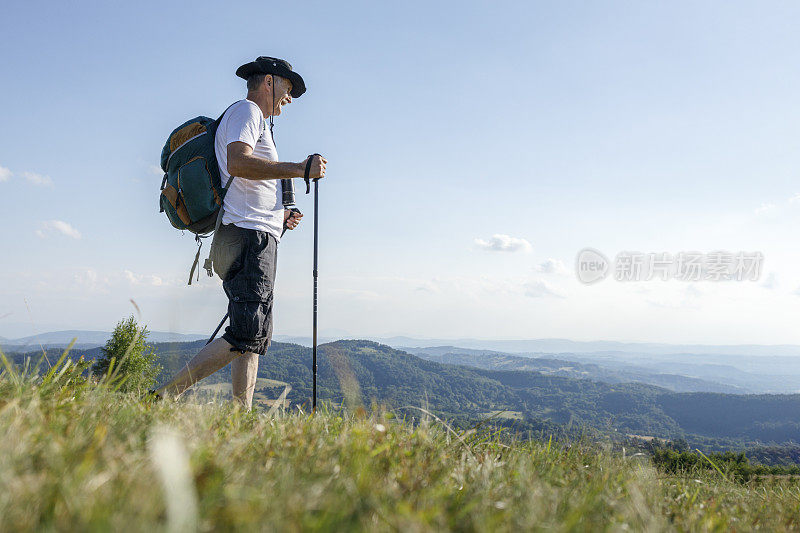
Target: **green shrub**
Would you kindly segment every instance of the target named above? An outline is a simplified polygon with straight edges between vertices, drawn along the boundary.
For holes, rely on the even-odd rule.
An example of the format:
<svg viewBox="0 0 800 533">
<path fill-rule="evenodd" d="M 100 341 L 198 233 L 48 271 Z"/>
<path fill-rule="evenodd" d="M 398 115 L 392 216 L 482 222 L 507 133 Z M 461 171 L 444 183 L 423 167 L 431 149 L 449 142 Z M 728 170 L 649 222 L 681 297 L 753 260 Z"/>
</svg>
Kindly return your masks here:
<svg viewBox="0 0 800 533">
<path fill-rule="evenodd" d="M 139 327 L 132 315 L 126 320 L 120 321 L 115 328 L 110 339 L 102 349 L 103 356 L 94 363 L 92 370 L 94 374 L 117 384 L 122 391 L 133 391 L 149 388 L 153 386 L 160 371 L 161 367 L 155 363 L 157 354 L 152 347 L 146 344 L 146 339 L 149 333 L 146 326 Z"/>
<path fill-rule="evenodd" d="M 701 452 L 677 451 L 665 447 L 654 450 L 652 457 L 653 464 L 661 471 L 671 475 L 696 475 L 703 471 L 717 471 L 721 474 L 734 480 L 745 482 L 761 476 L 786 476 L 795 475 L 799 469 L 796 466 L 752 464 L 746 456 L 745 452 L 716 452 L 706 455 Z"/>
</svg>

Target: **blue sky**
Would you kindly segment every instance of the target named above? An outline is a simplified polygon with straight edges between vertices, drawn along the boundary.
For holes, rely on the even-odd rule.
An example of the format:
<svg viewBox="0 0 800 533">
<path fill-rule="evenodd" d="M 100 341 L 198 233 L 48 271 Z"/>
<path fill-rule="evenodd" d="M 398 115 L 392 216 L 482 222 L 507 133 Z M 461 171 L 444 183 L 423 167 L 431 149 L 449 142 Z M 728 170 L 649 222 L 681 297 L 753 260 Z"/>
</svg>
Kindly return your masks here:
<svg viewBox="0 0 800 533">
<path fill-rule="evenodd" d="M 800 184 L 800 5 L 793 2 L 452 2 L 237 3 L 144 3 L 17 3 L 4 6 L 0 24 L 2 127 L 0 131 L 0 230 L 5 258 L 0 268 L 0 334 L 10 338 L 53 329 L 109 329 L 138 305 L 151 330 L 209 332 L 224 313 L 226 301 L 216 278 L 188 287 L 184 283 L 195 249 L 191 237 L 172 229 L 157 208 L 159 177 L 154 170 L 166 136 L 178 123 L 200 114 L 215 116 L 245 92 L 234 70 L 259 54 L 287 58 L 305 78 L 309 89 L 276 120 L 275 136 L 281 160 L 299 160 L 316 151 L 329 158 L 328 177 L 321 185 L 321 328 L 332 335 L 595 339 L 714 343 L 800 343 L 796 319 L 800 312 L 800 255 L 797 236 Z M 575 254 L 587 245 L 605 252 L 762 251 L 765 271 L 760 282 L 660 282 L 579 284 L 574 273 Z M 276 295 L 276 334 L 308 334 L 311 309 L 311 215 L 281 244 Z M 500 251 L 482 245 L 495 235 L 511 245 Z M 300 197 L 300 208 L 310 215 L 311 197 Z"/>
</svg>

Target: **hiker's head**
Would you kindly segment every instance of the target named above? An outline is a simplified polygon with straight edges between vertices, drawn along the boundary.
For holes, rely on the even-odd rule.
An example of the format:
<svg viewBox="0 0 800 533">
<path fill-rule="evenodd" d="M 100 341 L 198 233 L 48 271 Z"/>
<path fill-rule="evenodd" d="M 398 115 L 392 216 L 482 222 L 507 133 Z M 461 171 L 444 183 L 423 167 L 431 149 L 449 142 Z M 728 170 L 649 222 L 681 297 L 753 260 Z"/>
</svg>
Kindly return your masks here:
<svg viewBox="0 0 800 533">
<path fill-rule="evenodd" d="M 266 115 L 280 115 L 282 106 L 291 102 L 293 98 L 301 96 L 306 90 L 303 78 L 293 70 L 291 64 L 284 60 L 260 55 L 256 60 L 241 66 L 236 70 L 236 75 L 247 80 L 248 98 L 252 99 L 258 103 Z"/>
<path fill-rule="evenodd" d="M 292 101 L 291 93 L 293 88 L 292 84 L 288 79 L 270 74 L 254 74 L 247 78 L 248 98 L 261 100 L 265 102 L 268 110 L 273 110 L 270 114 L 277 116 L 281 114 L 282 106 L 286 105 Z"/>
</svg>

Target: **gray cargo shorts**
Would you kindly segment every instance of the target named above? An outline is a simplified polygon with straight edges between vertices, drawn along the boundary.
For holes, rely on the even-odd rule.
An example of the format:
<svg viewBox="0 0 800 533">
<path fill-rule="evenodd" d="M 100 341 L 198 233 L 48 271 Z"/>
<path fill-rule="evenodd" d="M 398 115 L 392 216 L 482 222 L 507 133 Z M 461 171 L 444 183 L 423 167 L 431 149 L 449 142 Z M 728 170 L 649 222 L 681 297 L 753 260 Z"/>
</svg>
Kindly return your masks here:
<svg viewBox="0 0 800 533">
<path fill-rule="evenodd" d="M 243 228 L 230 224 L 220 226 L 215 233 L 212 249 L 212 258 L 214 269 L 223 281 L 223 288 L 229 300 L 228 309 L 230 321 L 222 337 L 237 351 L 265 354 L 271 342 L 273 327 L 272 311 L 273 307 L 273 291 L 276 271 L 277 239 L 268 232 Z"/>
</svg>

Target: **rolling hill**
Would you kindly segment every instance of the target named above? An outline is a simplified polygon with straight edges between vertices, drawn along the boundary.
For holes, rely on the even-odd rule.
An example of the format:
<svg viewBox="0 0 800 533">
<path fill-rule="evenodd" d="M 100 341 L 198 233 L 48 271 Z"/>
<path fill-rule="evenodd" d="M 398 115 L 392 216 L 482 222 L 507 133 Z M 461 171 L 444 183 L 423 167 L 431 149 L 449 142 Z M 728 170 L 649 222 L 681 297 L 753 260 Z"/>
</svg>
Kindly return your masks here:
<svg viewBox="0 0 800 533">
<path fill-rule="evenodd" d="M 397 408 L 425 406 L 463 426 L 498 413 L 513 414 L 509 417 L 497 417 L 497 422 L 524 432 L 579 432 L 588 429 L 606 434 L 633 434 L 729 445 L 737 443 L 800 441 L 800 395 L 736 395 L 716 393 L 676 393 L 661 387 L 638 383 L 611 383 L 554 375 L 532 370 L 501 370 L 469 367 L 426 360 L 375 342 L 351 340 L 324 344 L 319 347 L 319 398 L 337 403 L 369 406 L 374 402 Z M 275 342 L 266 356 L 259 359 L 258 377 L 292 386 L 287 398 L 292 405 L 308 403 L 311 393 L 311 348 Z M 179 368 L 204 345 L 204 340 L 190 343 L 155 344 L 165 375 Z M 219 383 L 229 379 L 229 370 L 225 369 L 201 383 Z M 97 356 L 99 349 L 80 351 L 89 359 Z M 15 353 L 14 360 L 19 363 L 26 357 Z M 277 398 L 279 387 L 270 392 Z"/>
</svg>

